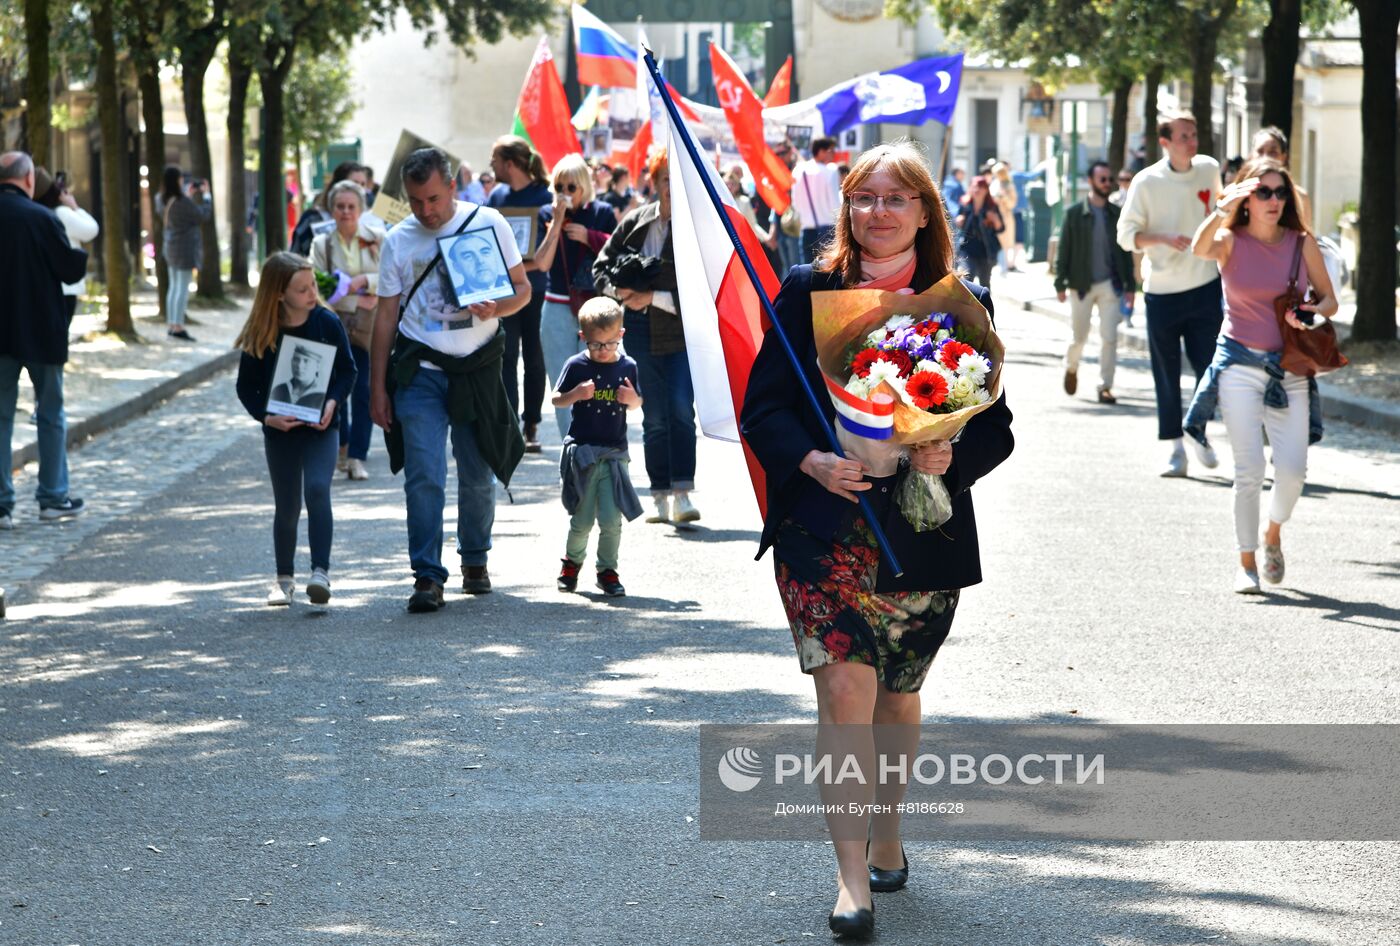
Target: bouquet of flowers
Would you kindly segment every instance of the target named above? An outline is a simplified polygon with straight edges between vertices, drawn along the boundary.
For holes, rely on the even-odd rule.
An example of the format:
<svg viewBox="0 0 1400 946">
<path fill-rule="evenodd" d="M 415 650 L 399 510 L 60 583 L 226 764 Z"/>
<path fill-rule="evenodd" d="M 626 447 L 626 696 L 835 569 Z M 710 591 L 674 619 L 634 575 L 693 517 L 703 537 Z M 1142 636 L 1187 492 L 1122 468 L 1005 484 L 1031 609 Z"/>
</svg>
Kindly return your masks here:
<svg viewBox="0 0 1400 946">
<path fill-rule="evenodd" d="M 331 273 L 315 270 L 315 277 L 319 293 L 328 305 L 333 305 L 350 294 L 351 277 L 338 269 Z"/>
<path fill-rule="evenodd" d="M 948 276 L 922 294 L 911 295 L 875 290 L 848 290 L 813 293 L 813 323 L 819 363 L 838 419 L 837 437 L 847 454 L 861 460 L 875 477 L 893 475 L 910 446 L 941 440 L 954 440 L 974 415 L 992 405 L 1000 394 L 1004 347 L 991 326 L 989 314 L 953 274 Z M 899 485 L 895 496 L 906 519 L 920 532 L 936 528 L 951 518 L 951 498 L 940 476 L 910 472 Z"/>
</svg>

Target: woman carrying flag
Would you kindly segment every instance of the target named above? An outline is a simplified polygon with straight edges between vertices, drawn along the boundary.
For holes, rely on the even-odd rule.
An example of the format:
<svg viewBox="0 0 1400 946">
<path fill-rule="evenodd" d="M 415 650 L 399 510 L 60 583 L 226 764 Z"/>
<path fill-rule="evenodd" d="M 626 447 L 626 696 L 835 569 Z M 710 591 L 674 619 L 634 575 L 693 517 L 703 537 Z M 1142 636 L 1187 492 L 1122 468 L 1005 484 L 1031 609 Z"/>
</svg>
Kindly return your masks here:
<svg viewBox="0 0 1400 946">
<path fill-rule="evenodd" d="M 742 433 L 767 475 L 767 512 L 759 554 L 772 546 L 777 580 L 803 671 L 814 676 L 820 727 L 818 752 L 832 751 L 835 740 L 857 755 L 862 771 L 873 772 L 877 738 L 873 724 L 882 724 L 879 749 L 885 757 L 913 754 L 922 712 L 918 693 L 933 659 L 950 630 L 961 588 L 981 582 L 978 539 L 969 487 L 1011 455 L 1011 414 L 1003 398 L 969 422 L 956 444 L 941 440 L 911 451 L 908 468 L 893 476 L 873 479 L 859 462 L 832 454 L 824 429 L 775 333 L 770 330 L 754 363 L 741 416 Z M 812 292 L 856 288 L 922 292 L 953 270 L 953 244 L 941 198 L 919 151 L 906 142 L 865 151 L 843 182 L 833 241 L 814 265 L 793 267 L 774 305 L 813 391 L 825 390 L 816 355 L 812 322 Z M 909 868 L 900 839 L 898 805 L 907 789 L 905 783 L 855 785 L 850 780 L 821 788 L 827 808 L 879 805 L 890 814 L 827 814 L 838 862 L 840 887 L 829 924 L 836 935 L 867 940 L 874 931 L 872 891 L 898 890 L 907 882 Z M 899 479 L 910 470 L 941 475 L 953 499 L 953 517 L 940 529 L 917 533 L 892 501 Z M 905 573 L 890 575 L 856 500 L 865 492 Z M 993 301 L 986 288 L 965 285 L 990 313 Z M 821 405 L 829 424 L 836 413 L 828 400 Z"/>
</svg>

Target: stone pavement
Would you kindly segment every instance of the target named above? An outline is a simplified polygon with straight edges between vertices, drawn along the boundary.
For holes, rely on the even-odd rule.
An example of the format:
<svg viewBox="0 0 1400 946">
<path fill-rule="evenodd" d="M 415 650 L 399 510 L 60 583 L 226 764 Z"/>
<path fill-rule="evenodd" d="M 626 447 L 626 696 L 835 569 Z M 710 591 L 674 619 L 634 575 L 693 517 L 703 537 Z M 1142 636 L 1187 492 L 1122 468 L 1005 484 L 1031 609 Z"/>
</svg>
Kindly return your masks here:
<svg viewBox="0 0 1400 946">
<path fill-rule="evenodd" d="M 100 946 L 168 942 L 208 944 L 756 944 L 825 941 L 835 870 L 822 843 L 713 843 L 699 840 L 696 756 L 699 723 L 810 721 L 812 686 L 798 671 L 767 561 L 753 562 L 759 523 L 735 447 L 704 440 L 696 496 L 705 518 L 691 531 L 633 522 L 624 528 L 621 570 L 629 598 L 558 594 L 552 584 L 568 523 L 558 500 L 553 450 L 526 461 L 497 520 L 493 595 L 451 600 L 440 615 L 408 616 L 401 479 L 389 477 L 377 442 L 367 483 L 337 480 L 333 607 L 269 609 L 271 502 L 257 429 L 235 405 L 228 373 L 75 451 L 75 477 L 95 503 L 91 516 L 60 527 L 27 522 L 0 537 L 0 570 L 13 602 L 0 640 L 0 943 Z M 1017 453 L 975 489 L 986 583 L 965 593 L 952 637 L 923 690 L 926 719 L 1074 722 L 1400 722 L 1393 671 L 1400 662 L 1400 543 L 1395 527 L 1397 439 L 1337 423 L 1310 456 L 1310 484 L 1286 533 L 1290 580 L 1257 601 L 1231 595 L 1230 491 L 1224 469 L 1177 482 L 1158 479 L 1151 381 L 1143 358 L 1126 351 L 1114 410 L 1060 392 L 1059 356 L 1067 331 L 1052 319 L 1003 317 Z M 1396 843 L 939 843 L 910 845 L 911 888 L 878 899 L 880 943 L 965 946 L 1265 944 L 1319 946 L 1393 943 L 1400 877 Z"/>
<path fill-rule="evenodd" d="M 1325 417 L 1345 419 L 1355 424 L 1378 428 L 1400 437 L 1400 348 L 1392 348 L 1386 356 L 1367 350 L 1367 364 L 1358 363 L 1319 379 L 1319 388 L 1324 400 Z M 1069 303 L 1059 303 L 1047 263 L 1025 263 L 1019 273 L 994 273 L 992 279 L 993 291 L 1003 302 L 1002 309 L 1023 309 L 1055 318 L 1069 325 Z M 1145 304 L 1139 293 L 1131 326 L 1120 325 L 1119 338 L 1120 353 L 1130 349 L 1146 354 L 1148 350 L 1145 322 Z M 1339 328 L 1339 338 L 1346 340 L 1355 311 L 1355 293 L 1347 289 L 1343 294 L 1341 306 L 1334 320 Z M 1096 327 L 1092 332 L 1085 354 L 1097 358 L 1098 335 Z M 1189 372 L 1189 365 L 1183 365 L 1184 371 Z"/>
<path fill-rule="evenodd" d="M 69 361 L 65 369 L 64 392 L 71 444 L 138 415 L 173 394 L 221 369 L 237 363 L 232 343 L 245 322 L 250 300 L 233 300 L 221 307 L 207 307 L 198 299 L 192 300 L 188 321 L 195 343 L 168 341 L 154 295 L 150 292 L 133 296 L 133 316 L 140 343 L 125 342 L 105 333 L 105 314 L 78 314 L 70 329 Z M 33 393 L 27 375 L 22 375 L 13 441 L 14 463 L 18 467 L 37 459 L 37 433 L 32 421 Z"/>
</svg>

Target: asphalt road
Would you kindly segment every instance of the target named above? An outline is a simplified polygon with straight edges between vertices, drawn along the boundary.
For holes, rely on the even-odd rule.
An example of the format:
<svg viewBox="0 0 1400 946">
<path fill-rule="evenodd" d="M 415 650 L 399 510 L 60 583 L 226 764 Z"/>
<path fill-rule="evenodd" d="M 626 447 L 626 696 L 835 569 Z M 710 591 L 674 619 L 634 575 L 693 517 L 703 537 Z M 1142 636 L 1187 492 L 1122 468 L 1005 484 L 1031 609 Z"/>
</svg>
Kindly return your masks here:
<svg viewBox="0 0 1400 946">
<path fill-rule="evenodd" d="M 11 612 L 0 630 L 0 943 L 9 946 L 179 944 L 747 944 L 826 941 L 835 864 L 821 842 L 702 842 L 698 810 L 697 725 L 812 720 L 811 682 L 799 672 L 767 562 L 753 562 L 759 523 L 735 447 L 702 442 L 697 529 L 629 523 L 619 569 L 630 596 L 562 595 L 552 587 L 567 527 L 552 453 L 528 460 L 497 517 L 492 596 L 451 599 L 439 615 L 408 616 L 401 479 L 391 479 L 376 444 L 368 483 L 337 482 L 333 607 L 264 607 L 271 566 L 271 505 L 257 429 L 240 421 L 227 375 L 75 453 L 75 478 L 98 508 L 88 521 L 54 529 L 28 519 L 0 539 Z M 986 583 L 965 593 L 953 634 L 923 689 L 926 719 L 1079 722 L 1400 722 L 1400 444 L 1336 426 L 1311 456 L 1310 485 L 1285 536 L 1291 574 L 1284 588 L 1260 600 L 1235 597 L 1228 479 L 1158 480 L 1150 374 L 1138 358 L 1120 364 L 1120 407 L 1110 410 L 1059 391 L 1062 327 L 1037 315 L 1004 315 L 1017 452 L 975 490 Z M 876 900 L 880 943 L 983 944 L 1390 944 L 1400 940 L 1400 846 L 1393 842 L 939 843 L 910 845 L 911 887 Z"/>
</svg>

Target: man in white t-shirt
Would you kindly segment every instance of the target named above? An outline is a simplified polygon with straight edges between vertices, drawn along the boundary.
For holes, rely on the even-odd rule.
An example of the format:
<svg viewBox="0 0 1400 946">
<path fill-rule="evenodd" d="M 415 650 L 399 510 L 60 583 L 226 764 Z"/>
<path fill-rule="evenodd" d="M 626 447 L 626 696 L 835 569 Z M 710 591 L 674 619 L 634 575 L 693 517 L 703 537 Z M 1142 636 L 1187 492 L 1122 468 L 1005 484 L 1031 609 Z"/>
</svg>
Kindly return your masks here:
<svg viewBox="0 0 1400 946">
<path fill-rule="evenodd" d="M 1181 352 L 1183 344 L 1198 383 L 1212 359 L 1223 318 L 1222 286 L 1216 263 L 1191 254 L 1191 238 L 1203 219 L 1212 213 L 1221 190 L 1219 164 L 1211 157 L 1198 155 L 1197 120 L 1187 111 L 1164 116 L 1157 129 L 1165 157 L 1137 174 L 1129 187 L 1117 225 L 1117 241 L 1124 250 L 1146 252 L 1144 291 L 1150 357 L 1155 387 L 1160 440 L 1172 441 L 1172 450 L 1162 476 L 1186 477 L 1187 465 L 1182 429 Z M 1202 466 L 1213 469 L 1219 463 L 1212 448 L 1186 437 Z"/>
<path fill-rule="evenodd" d="M 400 459 L 404 470 L 409 552 L 416 584 L 407 608 L 416 613 L 436 611 L 443 605 L 443 587 L 449 574 L 441 562 L 446 481 L 445 441 L 450 433 L 458 477 L 458 551 L 462 559 L 463 592 L 475 595 L 491 591 L 487 562 L 495 505 L 495 477 L 507 482 L 525 449 L 500 379 L 504 335 L 498 320 L 525 307 L 532 294 L 510 226 L 496 210 L 456 200 L 450 161 L 438 148 L 423 148 L 410 154 L 402 166 L 402 180 L 412 214 L 389 232 L 380 254 L 377 314 L 371 353 L 371 413 L 376 424 L 386 430 L 392 467 Z M 459 309 L 439 251 L 438 237 L 493 228 L 515 294 Z"/>
<path fill-rule="evenodd" d="M 823 136 L 812 141 L 812 159 L 798 164 L 793 171 L 792 199 L 803 222 L 802 243 L 803 263 L 813 263 L 820 246 L 831 236 L 841 201 L 839 168 L 834 162 L 836 151 L 836 140 Z"/>
</svg>

